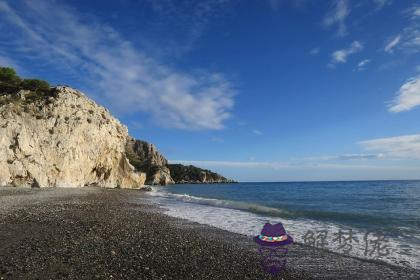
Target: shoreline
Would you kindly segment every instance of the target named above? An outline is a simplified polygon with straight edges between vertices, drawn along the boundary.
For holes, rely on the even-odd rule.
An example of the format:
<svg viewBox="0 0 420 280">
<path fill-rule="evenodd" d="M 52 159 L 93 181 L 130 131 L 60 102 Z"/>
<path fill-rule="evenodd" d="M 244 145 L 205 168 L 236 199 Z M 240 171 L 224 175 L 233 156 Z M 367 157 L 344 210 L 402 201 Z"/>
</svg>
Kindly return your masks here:
<svg viewBox="0 0 420 280">
<path fill-rule="evenodd" d="M 136 190 L 106 189 L 90 187 L 78 189 L 24 189 L 5 187 L 0 187 L 0 279 L 41 278 L 64 279 L 68 278 L 81 279 L 109 278 L 120 279 L 309 279 L 420 279 L 420 271 L 397 266 L 379 261 L 362 259 L 298 244 L 293 245 L 289 252 L 287 269 L 275 277 L 264 272 L 260 266 L 260 256 L 256 253 L 257 247 L 249 236 L 236 234 L 220 229 L 165 215 L 163 209 L 145 202 L 145 193 Z"/>
</svg>

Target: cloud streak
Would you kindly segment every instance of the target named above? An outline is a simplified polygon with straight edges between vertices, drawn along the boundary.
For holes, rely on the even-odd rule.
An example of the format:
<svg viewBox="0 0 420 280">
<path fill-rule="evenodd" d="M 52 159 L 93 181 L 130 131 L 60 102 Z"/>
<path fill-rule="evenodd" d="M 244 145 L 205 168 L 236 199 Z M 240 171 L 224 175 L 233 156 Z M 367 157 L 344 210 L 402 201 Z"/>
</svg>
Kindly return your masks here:
<svg viewBox="0 0 420 280">
<path fill-rule="evenodd" d="M 363 48 L 363 45 L 358 41 L 354 41 L 348 48 L 335 51 L 332 53 L 331 58 L 330 66 L 334 66 L 339 63 L 346 63 L 349 56 L 356 53 L 360 52 Z"/>
<path fill-rule="evenodd" d="M 261 169 L 284 170 L 291 170 L 293 169 L 298 170 L 303 169 L 308 170 L 312 169 L 316 170 L 325 169 L 341 169 L 359 169 L 364 170 L 368 169 L 375 170 L 386 170 L 407 169 L 406 166 L 384 165 L 358 164 L 327 163 L 318 163 L 298 162 L 294 163 L 286 162 L 285 163 L 279 162 L 268 162 L 246 161 L 217 161 L 195 160 L 169 160 L 169 163 L 173 164 L 177 163 L 187 165 L 194 165 L 199 166 L 203 168 L 226 168 L 249 169 Z M 407 168 L 409 169 L 413 169 L 417 170 L 419 168 L 417 167 Z"/>
<path fill-rule="evenodd" d="M 393 113 L 398 113 L 411 110 L 416 107 L 420 105 L 420 75 L 410 79 L 400 87 L 396 97 L 392 102 L 389 107 L 389 111 Z"/>
<path fill-rule="evenodd" d="M 230 117 L 230 112 L 234 105 L 234 90 L 230 82 L 220 73 L 187 73 L 173 68 L 138 49 L 114 29 L 91 18 L 87 21 L 79 17 L 74 9 L 46 0 L 22 1 L 23 8 L 18 10 L 5 2 L 0 2 L 0 21 L 3 27 L 12 28 L 15 32 L 4 32 L 0 39 L 15 42 L 15 47 L 24 54 L 33 56 L 37 59 L 59 69 L 64 67 L 85 78 L 85 82 L 93 84 L 96 91 L 97 98 L 104 99 L 118 112 L 145 113 L 156 123 L 164 127 L 193 130 L 208 129 L 222 129 L 226 120 Z"/>
<path fill-rule="evenodd" d="M 387 5 L 390 5 L 392 1 L 393 0 L 373 0 L 374 4 L 375 3 L 377 11 L 378 10 L 379 10 L 383 8 Z"/>
<path fill-rule="evenodd" d="M 251 133 L 255 133 L 254 134 L 259 136 L 264 134 L 260 131 L 261 130 L 255 129 L 251 131 L 253 132 Z"/>
<path fill-rule="evenodd" d="M 393 53 L 394 48 L 400 43 L 401 39 L 401 35 L 398 35 L 393 38 L 389 40 L 384 49 L 385 52 L 389 53 Z"/>
<path fill-rule="evenodd" d="M 338 0 L 336 1 L 335 1 L 333 6 L 324 19 L 324 25 L 328 27 L 335 25 L 339 26 L 338 27 L 337 35 L 339 36 L 343 36 L 347 35 L 347 29 L 345 21 L 349 14 L 350 14 L 350 10 L 348 6 L 348 1 L 346 0 Z"/>
<path fill-rule="evenodd" d="M 402 159 L 420 159 L 420 134 L 413 135 L 409 135 L 386 138 L 375 139 L 359 142 L 366 150 L 373 151 L 377 151 L 383 153 L 385 156 L 390 157 Z"/>
<path fill-rule="evenodd" d="M 361 71 L 365 70 L 366 66 L 372 61 L 370 59 L 367 59 L 360 61 L 357 66 L 356 69 L 357 71 Z"/>
</svg>

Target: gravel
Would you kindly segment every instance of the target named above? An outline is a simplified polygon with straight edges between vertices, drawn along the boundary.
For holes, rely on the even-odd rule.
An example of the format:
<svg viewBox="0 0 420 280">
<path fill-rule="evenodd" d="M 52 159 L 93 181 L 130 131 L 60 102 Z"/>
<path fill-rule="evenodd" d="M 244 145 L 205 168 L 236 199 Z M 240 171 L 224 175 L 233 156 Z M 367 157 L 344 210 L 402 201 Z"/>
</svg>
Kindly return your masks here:
<svg viewBox="0 0 420 280">
<path fill-rule="evenodd" d="M 93 188 L 73 189 L 21 189 L 6 187 L 0 187 L 0 279 L 382 279 L 420 279 L 419 271 L 405 269 L 384 264 L 363 261 L 320 250 L 311 249 L 299 244 L 294 245 L 290 253 L 288 268 L 280 274 L 273 276 L 264 272 L 260 265 L 260 258 L 250 237 L 230 233 L 211 227 L 169 217 L 163 214 L 161 209 L 146 203 L 141 198 L 148 194 L 132 190 Z"/>
</svg>

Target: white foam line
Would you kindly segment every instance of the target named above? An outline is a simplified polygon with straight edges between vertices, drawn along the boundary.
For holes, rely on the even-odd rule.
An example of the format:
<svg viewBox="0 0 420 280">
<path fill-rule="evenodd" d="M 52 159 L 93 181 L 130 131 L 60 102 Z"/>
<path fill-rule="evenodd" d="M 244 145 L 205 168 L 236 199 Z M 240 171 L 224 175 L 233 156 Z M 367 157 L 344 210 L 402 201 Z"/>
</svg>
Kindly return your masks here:
<svg viewBox="0 0 420 280">
<path fill-rule="evenodd" d="M 317 221 L 308 219 L 288 219 L 276 217 L 269 217 L 235 209 L 218 207 L 217 203 L 209 205 L 198 204 L 194 203 L 183 203 L 186 201 L 195 199 L 212 201 L 212 199 L 198 198 L 186 195 L 176 195 L 159 192 L 154 192 L 150 194 L 155 197 L 153 201 L 165 209 L 167 215 L 217 227 L 232 232 L 252 236 L 258 235 L 265 222 L 276 223 L 281 222 L 287 231 L 297 242 L 304 243 L 303 237 L 308 231 L 327 230 L 328 234 L 327 241 L 331 243 L 327 247 L 328 250 L 339 252 L 337 241 L 332 244 L 333 234 L 338 233 L 339 229 L 349 228 L 337 224 Z M 409 244 L 400 238 L 391 240 L 386 244 L 390 251 L 389 255 L 377 258 L 392 264 L 407 266 L 420 269 L 420 246 L 415 244 Z M 366 232 L 360 232 L 353 228 L 354 235 L 359 241 L 359 243 L 352 243 L 353 248 L 350 254 L 361 258 L 373 259 L 365 256 L 365 243 L 363 237 Z M 175 200 L 174 197 L 186 199 Z M 406 250 L 409 254 L 404 253 Z"/>
</svg>

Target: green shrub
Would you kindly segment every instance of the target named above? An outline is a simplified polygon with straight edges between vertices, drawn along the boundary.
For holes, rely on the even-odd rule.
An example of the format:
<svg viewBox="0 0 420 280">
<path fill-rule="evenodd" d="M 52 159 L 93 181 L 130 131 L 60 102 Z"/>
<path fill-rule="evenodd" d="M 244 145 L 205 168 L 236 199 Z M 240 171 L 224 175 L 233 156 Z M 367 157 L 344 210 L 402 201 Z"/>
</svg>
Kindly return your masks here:
<svg viewBox="0 0 420 280">
<path fill-rule="evenodd" d="M 13 68 L 5 67 L 0 67 L 0 94 L 9 94 L 14 93 L 18 91 L 21 80 Z"/>
<path fill-rule="evenodd" d="M 36 79 L 25 79 L 21 80 L 14 69 L 9 67 L 0 67 L 0 95 L 17 93 L 20 89 L 31 91 L 25 98 L 30 102 L 36 101 L 38 100 L 42 100 L 46 97 L 54 96 L 55 92 L 50 86 L 48 82 Z"/>
<path fill-rule="evenodd" d="M 0 67 L 0 82 L 3 83 L 18 86 L 21 81 L 19 77 L 14 69 L 9 67 Z"/>
<path fill-rule="evenodd" d="M 39 93 L 48 93 L 50 90 L 50 86 L 48 82 L 36 79 L 24 79 L 21 83 L 20 85 L 22 89 L 32 91 Z"/>
</svg>

